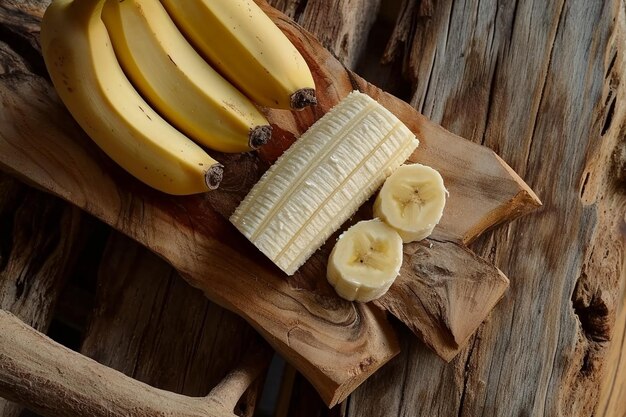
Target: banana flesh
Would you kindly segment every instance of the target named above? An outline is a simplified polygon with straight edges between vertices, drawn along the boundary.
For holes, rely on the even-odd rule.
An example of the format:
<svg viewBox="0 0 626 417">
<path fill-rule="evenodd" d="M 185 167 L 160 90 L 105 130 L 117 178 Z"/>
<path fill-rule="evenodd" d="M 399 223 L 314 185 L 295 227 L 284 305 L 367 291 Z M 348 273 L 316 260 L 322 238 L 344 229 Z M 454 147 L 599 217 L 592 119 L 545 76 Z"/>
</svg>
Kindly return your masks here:
<svg viewBox="0 0 626 417">
<path fill-rule="evenodd" d="M 340 236 L 330 255 L 327 268 L 327 279 L 341 297 L 350 301 L 368 302 L 378 298 L 385 294 L 395 280 L 399 273 L 403 258 L 403 241 L 395 230 L 379 219 L 358 222 Z"/>
<path fill-rule="evenodd" d="M 221 76 L 197 53 L 180 32 L 158 0 L 106 0 L 102 12 L 102 18 L 106 26 L 117 56 L 126 74 L 141 93 L 167 120 L 197 143 L 222 152 L 245 152 L 259 147 L 269 140 L 271 129 L 268 122 L 252 102 Z"/>
<path fill-rule="evenodd" d="M 357 92 L 352 92 L 301 136 L 275 163 L 252 189 L 230 218 L 231 222 L 258 248 L 288 275 L 292 275 L 329 236 L 341 226 L 375 191 L 390 174 L 406 160 L 418 145 L 418 141 L 409 129 L 391 113 L 367 95 Z"/>
<path fill-rule="evenodd" d="M 442 217 L 446 201 L 447 192 L 442 178 L 438 171 L 430 167 L 418 164 L 402 165 L 386 180 L 374 204 L 374 216 L 379 218 L 397 230 L 405 243 L 421 240 L 429 236 Z"/>
<path fill-rule="evenodd" d="M 180 29 L 192 43 L 215 68 L 255 102 L 266 107 L 289 109 L 299 109 L 316 103 L 314 81 L 306 62 L 299 52 L 281 31 L 253 0 L 160 0 Z"/>
<path fill-rule="evenodd" d="M 132 175 L 152 187 L 170 194 L 194 194 L 218 188 L 224 168 L 197 145 L 170 125 L 151 108 L 136 91 L 124 74 L 115 56 L 106 28 L 100 17 L 103 1 L 97 0 L 54 0 L 47 10 L 42 21 L 41 34 L 43 56 L 54 85 L 62 100 L 79 124 L 104 152 Z"/>
</svg>

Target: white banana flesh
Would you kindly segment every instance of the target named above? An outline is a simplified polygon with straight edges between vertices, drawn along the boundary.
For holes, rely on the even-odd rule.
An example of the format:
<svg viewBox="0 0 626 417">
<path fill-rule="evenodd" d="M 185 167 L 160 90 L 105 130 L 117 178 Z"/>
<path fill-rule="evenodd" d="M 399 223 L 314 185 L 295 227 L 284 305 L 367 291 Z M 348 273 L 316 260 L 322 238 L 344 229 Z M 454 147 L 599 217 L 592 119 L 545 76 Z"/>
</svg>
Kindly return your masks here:
<svg viewBox="0 0 626 417">
<path fill-rule="evenodd" d="M 418 141 L 410 130 L 390 112 L 367 95 L 357 92 L 352 92 L 301 136 L 276 162 L 255 185 L 230 218 L 231 222 L 258 248 L 288 275 L 292 275 L 375 191 L 389 175 L 407 159 L 418 145 Z"/>
<path fill-rule="evenodd" d="M 271 134 L 269 123 L 252 102 L 220 75 L 198 54 L 181 33 L 158 0 L 106 0 L 102 12 L 102 18 L 107 28 L 116 54 L 126 74 L 144 97 L 173 125 L 199 144 L 221 152 L 244 152 L 256 149 L 268 141 Z"/>
<path fill-rule="evenodd" d="M 184 34 L 209 62 L 221 73 L 256 103 L 266 107 L 288 109 L 300 109 L 316 103 L 315 92 L 315 85 L 310 69 L 301 54 L 282 32 L 253 0 L 160 0 Z"/>
<path fill-rule="evenodd" d="M 447 192 L 445 188 L 443 179 L 437 170 L 420 164 L 402 165 L 386 180 L 374 204 L 374 216 L 379 218 L 397 230 L 405 243 L 421 240 L 429 236 L 442 217 L 446 201 Z"/>
<path fill-rule="evenodd" d="M 330 255 L 327 268 L 327 278 L 329 282 L 335 289 L 338 295 L 347 300 L 351 301 L 368 302 L 378 298 L 385 294 L 399 274 L 403 258 L 403 241 L 395 230 L 379 219 L 358 222 L 340 236 Z"/>
<path fill-rule="evenodd" d="M 53 83 L 62 100 L 76 120 L 97 145 L 129 173 L 150 186 L 167 193 L 180 195 L 199 193 L 217 188 L 222 178 L 223 167 L 196 144 L 165 121 L 144 101 L 125 76 L 116 58 L 105 26 L 101 19 L 102 0 L 54 0 L 45 12 L 41 29 L 42 52 Z"/>
</svg>

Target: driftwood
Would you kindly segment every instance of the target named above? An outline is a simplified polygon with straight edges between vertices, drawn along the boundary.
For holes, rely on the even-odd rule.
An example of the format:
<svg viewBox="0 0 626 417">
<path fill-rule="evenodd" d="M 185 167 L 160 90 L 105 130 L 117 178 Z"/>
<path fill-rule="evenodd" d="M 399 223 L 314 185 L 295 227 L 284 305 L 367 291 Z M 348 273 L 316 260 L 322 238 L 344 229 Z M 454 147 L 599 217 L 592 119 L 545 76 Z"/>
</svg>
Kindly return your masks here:
<svg viewBox="0 0 626 417">
<path fill-rule="evenodd" d="M 128 178 L 101 155 L 68 118 L 46 82 L 30 74 L 19 73 L 4 82 L 1 94 L 8 108 L 3 123 L 9 127 L 2 135 L 0 158 L 6 168 L 73 202 L 161 254 L 194 285 L 203 289 L 211 298 L 241 314 L 264 334 L 269 341 L 313 381 L 327 403 L 332 405 L 343 398 L 397 352 L 393 333 L 381 314 L 375 308 L 342 302 L 323 288 L 310 289 L 312 278 L 320 275 L 320 270 L 309 270 L 309 279 L 285 282 L 263 258 L 249 255 L 253 252 L 210 208 L 223 211 L 225 207 L 216 207 L 214 199 L 205 200 L 201 197 L 174 199 L 151 192 Z M 276 111 L 267 112 L 278 134 L 274 144 L 264 149 L 259 160 L 252 159 L 252 165 L 269 162 L 315 119 L 354 87 L 366 91 L 392 110 L 424 140 L 413 158 L 441 169 L 451 193 L 449 210 L 436 234 L 436 238 L 451 241 L 458 247 L 496 223 L 513 219 L 536 206 L 538 201 L 531 190 L 491 151 L 458 138 L 435 125 L 398 100 L 378 90 L 347 71 L 309 35 L 270 9 L 273 17 L 303 52 L 317 78 L 320 105 L 314 110 L 294 114 Z M 449 334 L 429 340 L 461 340 L 438 309 L 427 314 L 444 324 L 434 327 L 416 313 L 398 314 L 417 329 L 422 321 L 431 328 L 443 329 Z M 340 368 L 327 366 L 329 355 Z M 490 297 L 494 303 L 502 294 L 494 291 Z M 230 198 L 224 191 L 221 201 L 228 202 Z M 322 265 L 320 258 L 308 265 Z M 464 335 L 467 326 L 457 326 Z M 307 280 L 308 289 L 300 284 Z"/>
<path fill-rule="evenodd" d="M 231 372 L 205 397 L 188 397 L 148 386 L 70 350 L 54 342 L 23 323 L 9 313 L 0 310 L 0 394 L 19 402 L 28 404 L 34 410 L 46 417 L 83 417 L 87 415 L 95 417 L 145 417 L 159 415 L 168 415 L 184 417 L 218 417 L 235 416 L 233 409 L 241 396 L 267 366 L 270 357 L 268 348 L 251 351 L 238 368 Z"/>
<path fill-rule="evenodd" d="M 100 263 L 96 304 L 80 350 L 82 354 L 149 385 L 176 393 L 192 396 L 203 396 L 235 367 L 249 347 L 259 343 L 258 336 L 246 322 L 233 314 L 208 301 L 201 292 L 188 286 L 169 265 L 144 248 L 119 233 L 113 233 L 109 239 Z M 259 386 L 245 396 L 240 415 L 252 416 Z"/>
</svg>

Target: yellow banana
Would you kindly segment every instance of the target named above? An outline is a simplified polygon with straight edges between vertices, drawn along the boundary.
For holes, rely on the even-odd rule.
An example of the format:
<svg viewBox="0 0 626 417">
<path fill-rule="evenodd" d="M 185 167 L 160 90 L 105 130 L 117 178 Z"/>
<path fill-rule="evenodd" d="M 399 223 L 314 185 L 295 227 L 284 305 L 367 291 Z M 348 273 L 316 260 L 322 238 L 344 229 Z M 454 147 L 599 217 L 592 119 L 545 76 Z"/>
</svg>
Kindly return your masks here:
<svg viewBox="0 0 626 417">
<path fill-rule="evenodd" d="M 103 0 L 54 0 L 45 12 L 41 29 L 42 50 L 47 68 L 59 95 L 76 120 L 92 139 L 114 160 L 127 171 L 148 185 L 171 194 L 194 194 L 217 188 L 222 178 L 223 167 L 196 144 L 174 128 L 158 115 L 140 96 L 127 79 L 117 61 L 105 26 L 101 19 Z"/>
<path fill-rule="evenodd" d="M 158 0 L 105 0 L 101 16 L 107 28 L 116 54 L 126 74 L 141 93 L 169 122 L 199 144 L 221 152 L 243 152 L 258 148 L 269 140 L 271 133 L 269 123 L 252 102 L 220 75 L 197 53 L 180 32 Z"/>
<path fill-rule="evenodd" d="M 227 78 L 245 94 L 257 103 L 263 106 L 286 109 L 300 109 L 316 103 L 314 81 L 308 66 L 299 52 L 281 31 L 261 9 L 251 0 L 160 0 L 181 30 L 204 56 Z"/>
</svg>

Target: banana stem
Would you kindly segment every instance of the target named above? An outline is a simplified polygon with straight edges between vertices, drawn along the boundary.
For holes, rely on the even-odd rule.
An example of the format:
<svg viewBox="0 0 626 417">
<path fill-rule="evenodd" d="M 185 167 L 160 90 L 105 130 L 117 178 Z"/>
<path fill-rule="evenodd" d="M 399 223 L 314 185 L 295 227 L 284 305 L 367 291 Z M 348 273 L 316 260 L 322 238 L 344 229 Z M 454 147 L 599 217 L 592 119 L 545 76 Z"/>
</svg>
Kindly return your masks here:
<svg viewBox="0 0 626 417">
<path fill-rule="evenodd" d="M 312 105 L 316 105 L 317 101 L 316 97 L 315 90 L 311 88 L 305 88 L 297 91 L 291 95 L 291 108 L 295 110 L 300 110 Z"/>
<path fill-rule="evenodd" d="M 210 190 L 214 190 L 218 188 L 223 178 L 224 165 L 218 163 L 213 165 L 209 168 L 205 174 L 205 181 L 207 186 Z"/>
<path fill-rule="evenodd" d="M 272 127 L 269 125 L 265 125 L 261 126 L 257 126 L 251 129 L 249 136 L 249 145 L 251 149 L 257 149 L 266 144 L 270 140 L 272 132 Z"/>
</svg>

